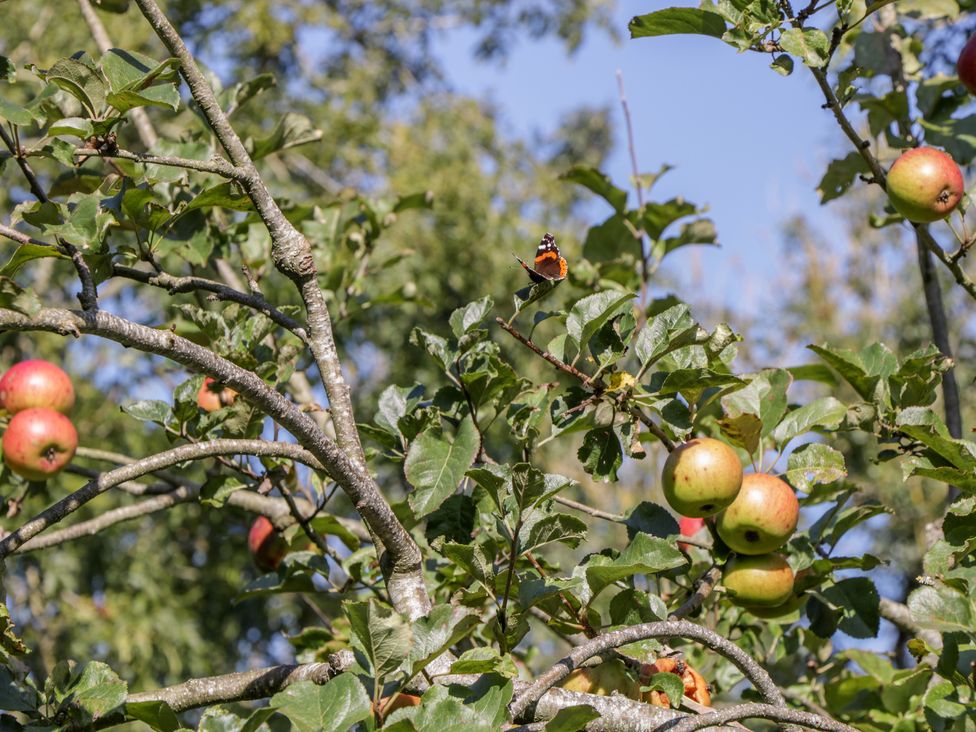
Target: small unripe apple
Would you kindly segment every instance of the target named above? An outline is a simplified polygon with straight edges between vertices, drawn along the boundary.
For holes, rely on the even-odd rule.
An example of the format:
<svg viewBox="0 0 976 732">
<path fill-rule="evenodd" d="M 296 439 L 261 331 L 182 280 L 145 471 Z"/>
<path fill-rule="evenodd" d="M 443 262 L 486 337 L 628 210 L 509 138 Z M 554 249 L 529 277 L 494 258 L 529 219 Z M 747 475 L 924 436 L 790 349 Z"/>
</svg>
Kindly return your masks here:
<svg viewBox="0 0 976 732">
<path fill-rule="evenodd" d="M 236 399 L 237 392 L 232 389 L 220 385 L 212 377 L 206 377 L 203 382 L 198 392 L 197 401 L 200 408 L 207 412 L 213 412 L 223 407 L 232 405 Z"/>
<path fill-rule="evenodd" d="M 609 695 L 615 691 L 635 699 L 639 697 L 640 691 L 640 686 L 621 661 L 613 659 L 594 667 L 580 668 L 573 670 L 563 683 L 562 688 L 572 691 L 600 695 Z"/>
<path fill-rule="evenodd" d="M 790 599 L 794 585 L 794 574 L 783 554 L 767 554 L 757 556 L 735 556 L 726 563 L 723 574 L 723 584 L 732 602 L 738 605 L 748 607 L 776 607 Z"/>
<path fill-rule="evenodd" d="M 253 522 L 248 535 L 248 546 L 255 565 L 264 572 L 275 571 L 287 553 L 288 547 L 287 542 L 276 532 L 270 520 L 264 516 L 260 516 Z"/>
<path fill-rule="evenodd" d="M 887 192 L 893 207 L 908 220 L 917 223 L 931 223 L 945 218 L 958 206 L 964 191 L 962 171 L 949 154 L 934 148 L 921 147 L 906 151 L 893 164 L 887 175 Z"/>
<path fill-rule="evenodd" d="M 705 526 L 705 522 L 703 518 L 695 518 L 682 516 L 679 522 L 679 528 L 681 535 L 690 537 L 695 535 Z M 690 545 L 688 543 L 679 541 L 676 545 L 682 550 L 687 551 Z"/>
<path fill-rule="evenodd" d="M 14 473 L 30 481 L 43 481 L 59 473 L 73 458 L 78 442 L 77 432 L 70 419 L 61 413 L 49 408 L 32 408 L 17 412 L 10 421 L 2 438 L 3 460 Z"/>
<path fill-rule="evenodd" d="M 681 515 L 691 518 L 699 518 L 713 515 L 732 503 L 739 491 L 742 481 L 742 465 L 734 450 L 726 444 L 716 439 L 704 437 L 693 439 L 678 446 L 671 452 L 665 464 L 662 475 L 663 492 L 670 506 Z"/>
<path fill-rule="evenodd" d="M 54 364 L 40 359 L 34 359 L 20 362 L 12 366 L 0 380 L 0 405 L 12 414 L 34 407 L 46 407 L 65 414 L 69 413 L 75 401 L 75 393 L 70 379 L 64 371 Z"/>
<path fill-rule="evenodd" d="M 716 530 L 724 542 L 734 551 L 741 554 L 755 555 L 768 553 L 781 547 L 789 540 L 796 528 L 799 514 L 799 505 L 793 489 L 783 481 L 769 474 L 747 474 L 743 479 L 741 488 L 735 500 L 716 518 Z"/>
<path fill-rule="evenodd" d="M 957 60 L 957 72 L 960 80 L 972 94 L 976 94 L 976 36 L 972 36 L 964 46 Z"/>
</svg>

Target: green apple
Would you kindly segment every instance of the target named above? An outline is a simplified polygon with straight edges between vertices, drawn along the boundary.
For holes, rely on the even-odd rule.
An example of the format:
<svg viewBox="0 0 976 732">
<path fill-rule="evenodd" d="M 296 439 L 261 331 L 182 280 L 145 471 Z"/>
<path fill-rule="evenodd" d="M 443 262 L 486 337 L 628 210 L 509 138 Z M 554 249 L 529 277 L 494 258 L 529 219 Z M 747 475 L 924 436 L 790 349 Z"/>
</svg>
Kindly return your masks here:
<svg viewBox="0 0 976 732">
<path fill-rule="evenodd" d="M 693 439 L 678 446 L 671 452 L 664 466 L 662 476 L 663 492 L 670 506 L 681 515 L 691 518 L 701 518 L 716 514 L 734 501 L 742 483 L 742 465 L 736 453 L 730 446 L 716 439 L 704 437 Z"/>
<path fill-rule="evenodd" d="M 729 597 L 735 604 L 749 608 L 756 607 L 777 607 L 790 599 L 794 585 L 794 574 L 785 557 L 779 553 L 754 556 L 735 556 L 726 563 L 723 574 L 723 584 Z"/>
<path fill-rule="evenodd" d="M 716 519 L 716 530 L 724 542 L 736 553 L 751 555 L 765 554 L 781 547 L 789 540 L 796 528 L 799 514 L 799 504 L 792 488 L 783 481 L 769 474 L 748 474 L 743 478 L 740 491 L 735 499 Z"/>
<path fill-rule="evenodd" d="M 889 198 L 894 208 L 908 220 L 917 223 L 929 223 L 944 219 L 958 206 L 964 192 L 964 182 L 960 168 L 949 154 L 934 148 L 922 147 L 906 151 L 894 163 L 888 173 L 886 186 Z"/>
<path fill-rule="evenodd" d="M 570 691 L 600 695 L 609 695 L 616 691 L 634 699 L 640 698 L 640 686 L 621 661 L 613 659 L 594 667 L 580 668 L 573 670 L 563 683 L 561 687 Z"/>
</svg>

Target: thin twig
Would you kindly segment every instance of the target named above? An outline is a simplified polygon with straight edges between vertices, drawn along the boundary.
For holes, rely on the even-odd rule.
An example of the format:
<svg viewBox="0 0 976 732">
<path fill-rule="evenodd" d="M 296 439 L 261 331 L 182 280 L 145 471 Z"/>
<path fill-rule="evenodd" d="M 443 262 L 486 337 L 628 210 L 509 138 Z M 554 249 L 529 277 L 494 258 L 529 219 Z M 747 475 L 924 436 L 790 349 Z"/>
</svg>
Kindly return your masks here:
<svg viewBox="0 0 976 732">
<path fill-rule="evenodd" d="M 712 592 L 721 579 L 722 571 L 718 565 L 714 565 L 694 581 L 692 593 L 683 604 L 670 614 L 669 618 L 684 618 L 695 612 Z"/>
<path fill-rule="evenodd" d="M 243 171 L 219 157 L 215 156 L 208 160 L 197 160 L 172 156 L 164 156 L 132 152 L 124 150 L 102 151 L 91 148 L 80 147 L 75 150 L 74 155 L 83 160 L 94 157 L 110 159 L 120 159 L 135 162 L 146 165 L 157 165 L 169 167 L 175 167 L 218 175 L 233 180 L 242 180 L 246 175 Z"/>
<path fill-rule="evenodd" d="M 660 728 L 669 732 L 691 732 L 744 719 L 759 718 L 779 722 L 803 725 L 810 728 L 827 732 L 858 732 L 855 728 L 829 718 L 807 712 L 766 704 L 748 703 L 738 705 L 696 716 L 689 716 Z"/>
</svg>

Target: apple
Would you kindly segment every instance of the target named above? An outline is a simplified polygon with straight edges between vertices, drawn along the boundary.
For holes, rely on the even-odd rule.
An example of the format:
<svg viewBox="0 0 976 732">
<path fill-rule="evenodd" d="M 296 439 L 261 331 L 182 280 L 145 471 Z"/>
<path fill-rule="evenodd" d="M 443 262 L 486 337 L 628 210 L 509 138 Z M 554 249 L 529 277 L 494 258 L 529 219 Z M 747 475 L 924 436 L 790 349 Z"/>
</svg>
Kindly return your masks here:
<svg viewBox="0 0 976 732">
<path fill-rule="evenodd" d="M 275 530 L 270 520 L 264 516 L 260 516 L 253 522 L 248 535 L 248 545 L 253 560 L 256 566 L 263 571 L 268 572 L 276 570 L 283 558 L 287 554 L 288 544 Z"/>
<path fill-rule="evenodd" d="M 960 80 L 972 94 L 976 94 L 976 34 L 966 42 L 957 60 L 957 73 Z"/>
<path fill-rule="evenodd" d="M 409 707 L 415 707 L 421 705 L 421 698 L 416 695 L 405 693 L 401 693 L 393 697 L 383 697 L 380 701 L 379 710 L 380 708 L 383 717 L 387 716 L 398 709 Z M 375 714 L 377 704 L 373 703 L 372 705 Z"/>
<path fill-rule="evenodd" d="M 959 167 L 948 153 L 929 147 L 921 147 L 906 151 L 897 159 L 888 172 L 887 181 L 887 192 L 893 207 L 908 220 L 917 223 L 931 223 L 945 218 L 958 206 L 964 191 L 963 177 Z"/>
<path fill-rule="evenodd" d="M 752 555 L 765 554 L 781 547 L 789 540 L 796 528 L 799 514 L 799 504 L 792 488 L 783 481 L 769 474 L 747 474 L 743 479 L 741 488 L 736 499 L 716 518 L 716 531 L 729 548 L 738 553 Z"/>
<path fill-rule="evenodd" d="M 0 405 L 12 414 L 34 407 L 46 407 L 65 414 L 69 413 L 75 401 L 75 394 L 70 378 L 61 368 L 47 361 L 36 359 L 19 362 L 12 366 L 0 380 Z"/>
<path fill-rule="evenodd" d="M 690 665 L 676 658 L 660 658 L 650 664 L 642 664 L 640 672 L 640 680 L 642 685 L 648 685 L 653 675 L 659 673 L 672 673 L 681 677 L 684 684 L 684 695 L 705 706 L 711 706 L 710 688 L 702 675 Z M 643 694 L 641 700 L 656 706 L 668 708 L 673 706 L 666 693 L 653 690 Z"/>
<path fill-rule="evenodd" d="M 600 695 L 609 695 L 615 691 L 632 698 L 639 698 L 640 686 L 627 669 L 626 665 L 618 659 L 605 661 L 598 666 L 574 669 L 562 684 L 562 688 L 570 691 Z"/>
<path fill-rule="evenodd" d="M 794 574 L 785 557 L 780 553 L 755 556 L 735 556 L 726 563 L 723 574 L 723 584 L 732 603 L 749 608 L 754 607 L 777 607 L 791 598 L 794 585 Z"/>
<path fill-rule="evenodd" d="M 30 481 L 43 481 L 59 473 L 73 458 L 78 442 L 78 435 L 70 419 L 58 411 L 43 407 L 36 407 L 17 412 L 10 421 L 2 439 L 3 458 L 8 467 L 16 474 Z"/>
<path fill-rule="evenodd" d="M 662 479 L 664 495 L 670 506 L 681 515 L 691 518 L 700 518 L 713 515 L 732 503 L 739 491 L 742 481 L 742 465 L 734 450 L 726 444 L 716 439 L 704 437 L 693 439 L 678 446 L 670 453 L 663 470 Z"/>
<path fill-rule="evenodd" d="M 693 536 L 705 526 L 705 522 L 703 518 L 695 518 L 681 516 L 679 523 L 679 529 L 682 536 Z M 687 551 L 690 545 L 688 543 L 679 541 L 677 544 L 680 550 Z"/>
<path fill-rule="evenodd" d="M 219 384 L 211 377 L 206 377 L 203 382 L 197 396 L 198 406 L 206 412 L 213 412 L 223 407 L 232 405 L 236 399 L 238 393 L 228 387 L 224 387 Z"/>
</svg>

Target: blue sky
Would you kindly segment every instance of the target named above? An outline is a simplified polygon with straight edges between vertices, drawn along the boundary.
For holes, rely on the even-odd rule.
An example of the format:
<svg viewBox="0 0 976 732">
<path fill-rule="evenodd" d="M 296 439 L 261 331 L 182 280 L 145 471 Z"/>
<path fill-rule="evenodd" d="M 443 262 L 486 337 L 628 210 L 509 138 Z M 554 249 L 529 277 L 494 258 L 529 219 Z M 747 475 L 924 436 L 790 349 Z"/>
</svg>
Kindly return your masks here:
<svg viewBox="0 0 976 732">
<path fill-rule="evenodd" d="M 632 16 L 667 7 L 673 3 L 620 0 L 615 17 L 624 40 L 617 44 L 604 33 L 591 33 L 576 55 L 570 59 L 559 41 L 522 39 L 504 65 L 481 63 L 472 57 L 475 35 L 454 30 L 440 38 L 440 50 L 450 82 L 460 91 L 493 99 L 510 131 L 521 136 L 557 128 L 562 115 L 582 104 L 612 104 L 618 125 L 617 143 L 607 171 L 619 185 L 626 186 L 630 170 L 615 75 L 617 69 L 622 70 L 634 125 L 640 172 L 654 171 L 664 162 L 676 167 L 655 187 L 654 198 L 684 197 L 700 205 L 708 205 L 717 224 L 722 249 L 688 248 L 670 258 L 672 271 L 700 263 L 719 274 L 712 296 L 736 308 L 755 311 L 763 281 L 775 273 L 779 245 L 778 226 L 791 215 L 805 210 L 827 234 L 840 231 L 829 207 L 821 207 L 815 189 L 826 165 L 836 154 L 845 154 L 844 141 L 809 74 L 801 66 L 785 79 L 769 69 L 770 57 L 753 53 L 741 54 L 716 39 L 691 35 L 629 40 L 625 25 Z"/>
</svg>

